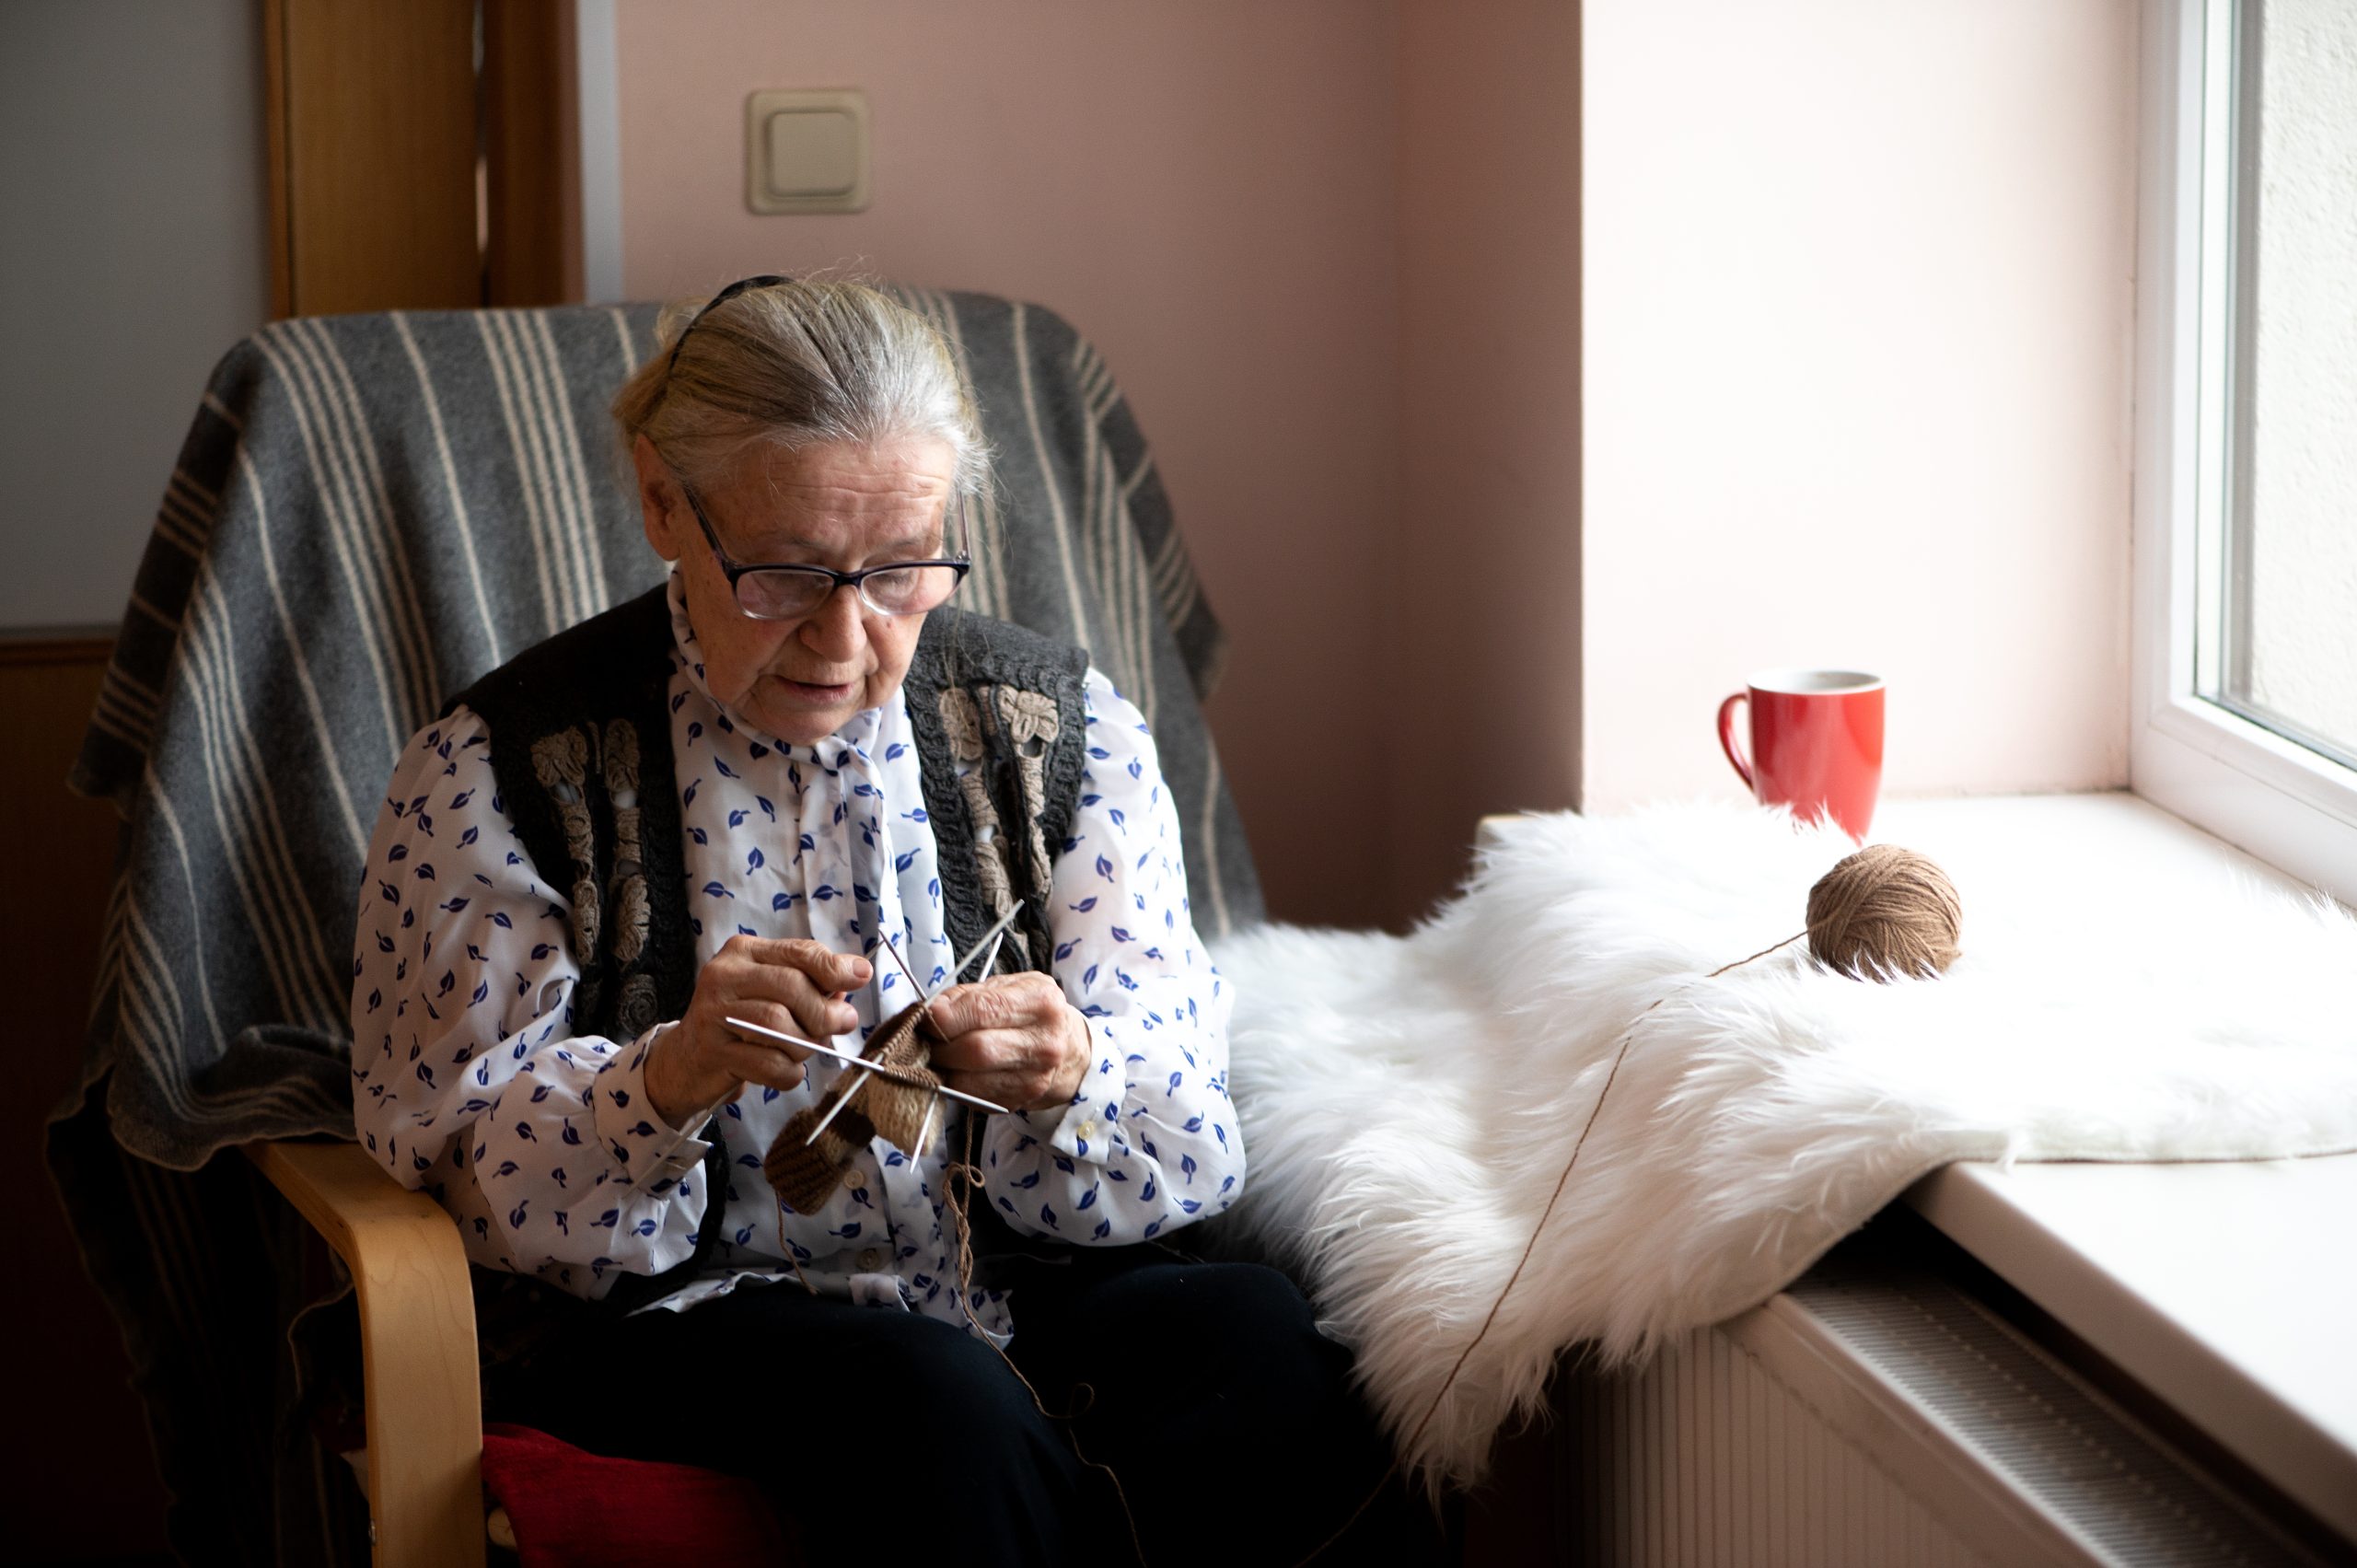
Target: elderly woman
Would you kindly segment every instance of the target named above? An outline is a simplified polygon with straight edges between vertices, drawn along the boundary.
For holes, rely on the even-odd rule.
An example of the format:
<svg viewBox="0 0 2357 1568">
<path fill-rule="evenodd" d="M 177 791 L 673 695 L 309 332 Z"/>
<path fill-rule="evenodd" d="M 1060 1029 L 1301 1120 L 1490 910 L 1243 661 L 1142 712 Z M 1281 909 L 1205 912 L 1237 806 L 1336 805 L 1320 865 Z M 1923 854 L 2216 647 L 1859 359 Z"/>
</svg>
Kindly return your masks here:
<svg viewBox="0 0 2357 1568">
<path fill-rule="evenodd" d="M 952 1552 L 961 1562 L 1122 1561 L 1132 1520 L 1148 1560 L 1293 1560 L 1325 1538 L 1382 1472 L 1386 1455 L 1296 1289 L 1271 1270 L 1190 1260 L 1168 1238 L 1237 1201 L 1247 1162 L 1225 1085 L 1228 995 L 1191 925 L 1177 820 L 1142 716 L 1075 649 L 946 607 L 967 569 L 963 514 L 989 480 L 980 428 L 947 349 L 922 319 L 859 285 L 756 279 L 730 287 L 681 324 L 613 402 L 650 545 L 671 566 L 664 587 L 530 650 L 459 696 L 400 758 L 368 852 L 352 994 L 358 1132 L 390 1173 L 454 1213 L 479 1275 L 488 1410 L 607 1454 L 690 1462 L 752 1478 L 814 1559 Z M 809 1049 L 864 1051 L 888 1077 Z M 923 996 L 917 1029 L 884 1028 Z"/>
</svg>

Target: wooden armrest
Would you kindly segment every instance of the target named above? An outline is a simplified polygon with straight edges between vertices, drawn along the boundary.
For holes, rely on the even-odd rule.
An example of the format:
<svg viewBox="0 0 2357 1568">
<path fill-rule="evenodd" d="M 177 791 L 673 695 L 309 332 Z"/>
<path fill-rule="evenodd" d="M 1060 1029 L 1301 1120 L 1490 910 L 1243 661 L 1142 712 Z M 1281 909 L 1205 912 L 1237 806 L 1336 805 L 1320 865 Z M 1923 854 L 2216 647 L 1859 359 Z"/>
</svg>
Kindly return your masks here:
<svg viewBox="0 0 2357 1568">
<path fill-rule="evenodd" d="M 484 1513 L 480 1473 L 482 1426 L 473 1303 L 465 1252 L 455 1222 L 432 1198 L 403 1189 L 354 1143 L 267 1142 L 245 1145 L 246 1155 L 340 1255 L 355 1282 L 363 1343 L 369 1495 L 377 1568 L 455 1564 L 477 1568 L 485 1561 Z"/>
<path fill-rule="evenodd" d="M 1482 816 L 1477 822 L 1476 848 L 1485 850 L 1497 847 L 1503 837 L 1511 832 L 1515 825 L 1523 819 L 1524 813 L 1498 813 Z"/>
</svg>

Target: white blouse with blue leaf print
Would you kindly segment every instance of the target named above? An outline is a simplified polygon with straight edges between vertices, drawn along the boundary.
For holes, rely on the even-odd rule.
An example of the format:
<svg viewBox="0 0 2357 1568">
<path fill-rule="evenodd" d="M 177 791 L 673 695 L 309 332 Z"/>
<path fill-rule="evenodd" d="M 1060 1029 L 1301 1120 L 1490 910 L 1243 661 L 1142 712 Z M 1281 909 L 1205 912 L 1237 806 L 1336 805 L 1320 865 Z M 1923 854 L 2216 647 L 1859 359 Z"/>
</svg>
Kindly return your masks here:
<svg viewBox="0 0 2357 1568">
<path fill-rule="evenodd" d="M 463 706 L 418 733 L 399 761 L 370 844 L 355 940 L 353 1011 L 356 1128 L 366 1147 L 408 1188 L 430 1191 L 458 1217 L 470 1260 L 598 1298 L 621 1272 L 656 1273 L 687 1260 L 714 1209 L 700 1167 L 709 1144 L 662 1124 L 642 1086 L 649 1034 L 633 1042 L 574 1033 L 571 999 L 579 977 L 565 893 L 538 877 L 496 793 L 486 726 Z M 1016 1230 L 1074 1243 L 1116 1245 L 1146 1240 L 1227 1207 L 1241 1192 L 1246 1159 L 1225 1086 L 1228 993 L 1190 924 L 1178 819 L 1141 714 L 1093 668 L 1084 681 L 1088 741 L 1082 799 L 1052 874 L 1055 979 L 1087 1020 L 1097 1059 L 1068 1108 L 986 1118 L 976 1142 L 987 1198 Z M 785 746 L 761 736 L 710 697 L 674 572 L 671 726 L 689 902 L 700 966 L 734 935 L 809 938 L 871 958 L 877 981 L 850 997 L 861 1021 L 846 1050 L 907 1003 L 907 987 L 876 935 L 889 930 L 914 970 L 936 987 L 952 959 L 912 733 L 900 695 L 814 746 Z M 946 1156 L 961 1146 L 957 1117 L 916 1161 L 881 1138 L 856 1155 L 824 1207 L 808 1214 L 784 1210 L 760 1169 L 777 1130 L 847 1070 L 815 1057 L 795 1092 L 750 1086 L 718 1118 L 729 1174 L 712 1266 L 656 1304 L 676 1310 L 751 1281 L 806 1280 L 818 1290 L 940 1316 L 1003 1339 L 1013 1327 L 1004 1295 L 982 1290 L 957 1302 L 953 1228 L 943 1209 Z"/>
</svg>

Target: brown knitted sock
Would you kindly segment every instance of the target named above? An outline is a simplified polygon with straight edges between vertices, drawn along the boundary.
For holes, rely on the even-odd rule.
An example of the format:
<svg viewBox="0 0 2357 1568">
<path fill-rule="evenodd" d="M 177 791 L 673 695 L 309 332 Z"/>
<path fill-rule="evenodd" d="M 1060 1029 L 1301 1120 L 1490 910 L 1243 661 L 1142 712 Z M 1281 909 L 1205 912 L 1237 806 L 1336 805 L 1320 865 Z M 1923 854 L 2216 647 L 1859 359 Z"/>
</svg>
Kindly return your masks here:
<svg viewBox="0 0 2357 1568">
<path fill-rule="evenodd" d="M 933 1097 L 927 1089 L 848 1068 L 819 1101 L 789 1120 L 772 1144 L 764 1162 L 764 1174 L 784 1202 L 797 1213 L 810 1214 L 821 1207 L 854 1153 L 879 1135 L 913 1156 Z M 912 1003 L 873 1035 L 863 1057 L 931 1085 L 938 1081 L 929 1068 L 930 1042 L 923 1028 L 923 1003 Z M 806 1143 L 811 1130 L 842 1098 L 856 1091 L 861 1098 L 840 1112 L 815 1142 Z"/>
</svg>

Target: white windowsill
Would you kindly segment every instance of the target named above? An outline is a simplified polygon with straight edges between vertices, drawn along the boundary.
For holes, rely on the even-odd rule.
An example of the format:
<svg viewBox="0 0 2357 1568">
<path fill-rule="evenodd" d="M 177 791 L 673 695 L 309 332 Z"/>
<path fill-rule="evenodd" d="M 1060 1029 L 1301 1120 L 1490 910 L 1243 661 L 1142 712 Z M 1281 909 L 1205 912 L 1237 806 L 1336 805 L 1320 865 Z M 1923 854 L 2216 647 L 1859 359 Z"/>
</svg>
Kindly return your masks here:
<svg viewBox="0 0 2357 1568">
<path fill-rule="evenodd" d="M 2357 1251 L 2349 1244 L 2357 1206 L 2357 1154 L 2304 1160 L 2160 1165 L 2021 1163 L 2006 1173 L 1981 1163 L 1953 1166 L 1921 1181 L 1905 1199 L 1949 1237 L 2259 1473 L 2347 1537 L 2357 1536 Z M 2012 863 L 2061 887 L 2104 887 L 2106 902 L 2166 886 L 2174 894 L 2278 874 L 2180 819 L 2127 794 L 1889 803 L 1877 819 L 1876 835 L 1985 876 Z"/>
</svg>

